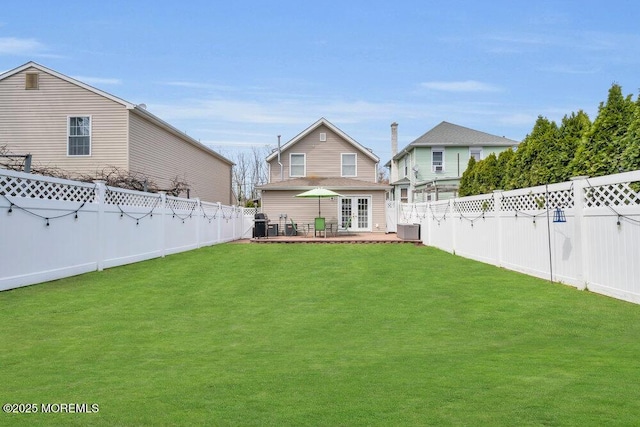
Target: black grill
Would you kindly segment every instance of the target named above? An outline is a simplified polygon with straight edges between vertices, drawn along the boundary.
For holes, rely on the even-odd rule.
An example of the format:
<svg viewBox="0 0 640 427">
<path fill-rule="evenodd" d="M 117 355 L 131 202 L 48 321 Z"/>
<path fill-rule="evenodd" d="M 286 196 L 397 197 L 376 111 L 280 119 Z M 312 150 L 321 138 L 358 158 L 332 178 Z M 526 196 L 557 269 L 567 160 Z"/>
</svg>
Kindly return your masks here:
<svg viewBox="0 0 640 427">
<path fill-rule="evenodd" d="M 255 238 L 267 237 L 267 226 L 269 221 L 267 216 L 263 213 L 256 213 L 254 217 L 254 232 L 253 234 Z"/>
</svg>

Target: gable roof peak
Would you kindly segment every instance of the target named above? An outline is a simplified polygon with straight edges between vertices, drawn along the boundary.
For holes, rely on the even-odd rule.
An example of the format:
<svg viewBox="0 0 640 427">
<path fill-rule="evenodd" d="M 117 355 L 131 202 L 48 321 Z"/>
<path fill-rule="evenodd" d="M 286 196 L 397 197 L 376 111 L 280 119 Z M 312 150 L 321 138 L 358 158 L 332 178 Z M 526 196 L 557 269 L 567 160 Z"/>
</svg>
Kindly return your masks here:
<svg viewBox="0 0 640 427">
<path fill-rule="evenodd" d="M 379 162 L 379 158 L 375 155 L 371 149 L 363 146 L 325 118 L 323 116 L 293 138 L 280 147 L 280 153 L 289 149 L 319 127 L 323 125 L 339 136 L 344 140 L 349 143 L 376 162 Z M 278 149 L 276 149 L 266 157 L 266 161 L 269 162 L 278 156 Z"/>
</svg>

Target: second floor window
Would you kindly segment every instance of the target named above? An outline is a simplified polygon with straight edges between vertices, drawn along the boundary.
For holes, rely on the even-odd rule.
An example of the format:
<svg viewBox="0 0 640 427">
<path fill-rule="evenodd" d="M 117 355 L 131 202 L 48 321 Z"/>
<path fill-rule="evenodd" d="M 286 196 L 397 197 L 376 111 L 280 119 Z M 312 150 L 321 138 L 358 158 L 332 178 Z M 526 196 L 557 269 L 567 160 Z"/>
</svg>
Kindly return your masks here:
<svg viewBox="0 0 640 427">
<path fill-rule="evenodd" d="M 68 122 L 68 156 L 91 156 L 91 120 L 90 116 L 80 116 L 78 117 L 69 117 Z"/>
<path fill-rule="evenodd" d="M 357 176 L 356 161 L 356 153 L 347 153 L 341 155 L 341 176 L 346 177 L 353 177 Z"/>
<path fill-rule="evenodd" d="M 290 177 L 302 177 L 306 176 L 306 158 L 305 154 L 290 154 Z"/>
<path fill-rule="evenodd" d="M 435 173 L 444 172 L 444 150 L 440 149 L 433 149 L 432 152 L 432 171 Z"/>
</svg>

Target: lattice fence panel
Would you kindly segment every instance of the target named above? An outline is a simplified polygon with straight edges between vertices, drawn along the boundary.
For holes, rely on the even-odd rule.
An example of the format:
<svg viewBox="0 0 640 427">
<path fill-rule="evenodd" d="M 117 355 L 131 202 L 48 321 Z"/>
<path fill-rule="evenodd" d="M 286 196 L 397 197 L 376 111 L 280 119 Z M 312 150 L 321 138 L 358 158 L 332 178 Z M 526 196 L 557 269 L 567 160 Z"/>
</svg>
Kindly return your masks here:
<svg viewBox="0 0 640 427">
<path fill-rule="evenodd" d="M 209 219 L 215 219 L 217 218 L 219 213 L 220 213 L 220 207 L 216 204 L 201 203 L 201 209 L 205 217 Z"/>
<path fill-rule="evenodd" d="M 167 196 L 166 203 L 167 207 L 173 211 L 179 211 L 177 210 L 186 211 L 192 211 L 196 209 L 198 204 L 197 200 L 181 199 L 175 199 Z"/>
<path fill-rule="evenodd" d="M 426 218 L 429 212 L 428 211 L 428 203 L 424 202 L 422 203 L 416 203 L 415 206 L 415 213 L 418 217 L 419 218 Z"/>
<path fill-rule="evenodd" d="M 251 216 L 254 217 L 255 215 L 256 214 L 260 212 L 260 208 L 252 207 L 244 207 L 243 209 L 242 207 L 243 215 L 247 216 Z"/>
<path fill-rule="evenodd" d="M 32 198 L 50 200 L 55 200 L 77 202 L 89 202 L 94 200 L 95 196 L 95 185 L 76 185 L 29 178 L 25 178 L 0 175 L 0 194 L 8 196 Z"/>
<path fill-rule="evenodd" d="M 126 192 L 114 187 L 108 187 L 105 196 L 105 203 L 113 205 L 137 207 L 153 208 L 160 205 L 160 195 L 154 194 L 142 194 Z"/>
<path fill-rule="evenodd" d="M 547 201 L 547 196 L 544 192 L 534 193 L 530 193 L 512 196 L 504 196 L 501 202 L 503 211 L 528 211 L 543 210 L 547 208 L 551 209 L 560 208 L 572 208 L 574 204 L 572 189 L 564 189 L 566 190 L 550 191 L 548 194 L 548 204 Z"/>
<path fill-rule="evenodd" d="M 494 201 L 493 197 L 489 197 L 489 198 L 469 200 L 466 200 L 454 202 L 454 208 L 456 212 L 461 213 L 479 213 L 486 212 L 494 210 Z"/>
<path fill-rule="evenodd" d="M 640 205 L 640 192 L 633 189 L 630 183 L 616 183 L 613 184 L 591 187 L 585 189 L 585 206 L 588 207 L 626 206 Z"/>
<path fill-rule="evenodd" d="M 400 206 L 400 217 L 406 222 L 410 220 L 413 212 L 414 206 L 413 204 L 405 203 L 401 203 Z"/>
<path fill-rule="evenodd" d="M 236 212 L 235 211 L 234 207 L 230 206 L 226 206 L 222 205 L 221 208 L 222 218 L 226 220 L 228 220 L 235 217 Z"/>
<path fill-rule="evenodd" d="M 446 218 L 450 213 L 450 207 L 449 203 L 444 203 L 440 204 L 433 204 L 429 206 L 429 213 L 433 219 L 439 221 Z"/>
</svg>

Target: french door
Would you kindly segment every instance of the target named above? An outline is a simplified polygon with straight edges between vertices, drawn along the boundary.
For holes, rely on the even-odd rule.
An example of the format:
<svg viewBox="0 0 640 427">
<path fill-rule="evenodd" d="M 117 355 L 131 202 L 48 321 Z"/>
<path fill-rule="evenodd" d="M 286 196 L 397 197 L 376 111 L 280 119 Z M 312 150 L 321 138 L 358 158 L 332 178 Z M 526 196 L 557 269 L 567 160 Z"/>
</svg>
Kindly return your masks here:
<svg viewBox="0 0 640 427">
<path fill-rule="evenodd" d="M 342 197 L 340 200 L 340 228 L 346 228 L 348 224 L 351 231 L 372 231 L 371 222 L 372 211 L 371 206 L 371 196 L 355 196 L 353 197 Z M 348 223 L 350 218 L 351 220 L 349 225 Z"/>
</svg>

